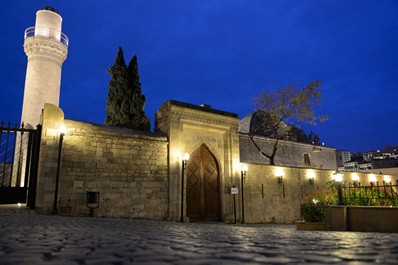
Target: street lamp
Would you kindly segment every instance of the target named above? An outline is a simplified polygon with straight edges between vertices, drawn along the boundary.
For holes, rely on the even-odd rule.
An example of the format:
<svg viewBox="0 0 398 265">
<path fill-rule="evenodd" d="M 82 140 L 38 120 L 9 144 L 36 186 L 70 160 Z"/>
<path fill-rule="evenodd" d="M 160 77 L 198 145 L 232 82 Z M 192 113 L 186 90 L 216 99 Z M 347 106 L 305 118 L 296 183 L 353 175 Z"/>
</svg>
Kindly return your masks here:
<svg viewBox="0 0 398 265">
<path fill-rule="evenodd" d="M 338 198 L 338 205 L 344 205 L 344 202 L 342 194 L 342 186 L 343 174 L 336 172 L 333 174 L 334 180 L 335 180 L 337 184 Z"/>
<path fill-rule="evenodd" d="M 242 209 L 242 223 L 245 223 L 244 216 L 245 211 L 244 210 L 244 181 L 248 170 L 248 166 L 247 165 L 243 165 L 241 169 L 241 193 Z"/>
<path fill-rule="evenodd" d="M 62 149 L 63 138 L 67 131 L 67 129 L 65 125 L 62 125 L 59 129 L 60 136 L 59 140 L 58 153 L 57 168 L 55 186 L 54 198 L 53 209 L 52 214 L 57 214 L 58 212 L 58 205 L 57 207 L 58 199 L 59 180 L 60 174 L 60 165 L 61 161 Z"/>
<path fill-rule="evenodd" d="M 180 222 L 183 222 L 184 210 L 184 183 L 185 173 L 187 165 L 187 161 L 189 160 L 190 155 L 187 153 L 185 153 L 183 157 L 182 164 L 182 173 L 181 190 L 181 211 Z"/>
</svg>

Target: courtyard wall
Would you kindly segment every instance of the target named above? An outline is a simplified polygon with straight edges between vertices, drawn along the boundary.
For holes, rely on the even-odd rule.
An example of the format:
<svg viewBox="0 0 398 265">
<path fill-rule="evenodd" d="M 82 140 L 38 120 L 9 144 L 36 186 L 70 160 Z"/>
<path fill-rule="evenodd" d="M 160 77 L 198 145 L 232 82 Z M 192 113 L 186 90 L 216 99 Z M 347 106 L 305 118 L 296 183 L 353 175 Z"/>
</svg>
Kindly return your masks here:
<svg viewBox="0 0 398 265">
<path fill-rule="evenodd" d="M 93 211 L 95 216 L 138 218 L 158 220 L 165 219 L 179 221 L 183 210 L 182 219 L 187 222 L 186 203 L 182 209 L 181 201 L 182 173 L 182 157 L 185 152 L 191 154 L 204 144 L 215 157 L 219 166 L 221 214 L 221 221 L 228 223 L 241 222 L 243 218 L 241 175 L 242 166 L 247 164 L 248 168 L 244 183 L 244 217 L 246 223 L 291 223 L 300 219 L 300 204 L 326 190 L 333 178 L 334 169 L 321 168 L 317 165 L 304 166 L 268 165 L 249 157 L 242 159 L 242 152 L 248 152 L 247 147 L 238 132 L 238 118 L 235 114 L 175 101 L 168 101 L 157 111 L 157 133 L 143 132 L 65 119 L 61 109 L 51 104 L 46 104 L 42 116 L 42 133 L 37 185 L 36 210 L 43 213 L 51 213 L 53 209 L 60 139 L 59 129 L 63 124 L 69 129 L 64 137 L 60 164 L 59 193 L 57 200 L 58 214 L 78 216 L 90 214 L 86 204 L 87 192 L 99 192 L 99 207 Z M 369 185 L 370 176 L 381 184 L 385 176 L 381 174 L 370 174 L 354 172 L 343 172 L 343 181 L 352 182 L 355 176 L 364 185 Z M 315 154 L 332 152 L 327 147 Z M 234 187 L 238 189 L 238 194 L 233 195 L 230 190 Z M 184 194 L 188 193 L 184 185 Z M 396 177 L 390 179 L 395 183 Z M 282 181 L 277 180 L 282 176 Z"/>
<path fill-rule="evenodd" d="M 282 223 L 291 223 L 301 219 L 300 212 L 300 206 L 303 202 L 316 198 L 328 191 L 334 176 L 335 170 L 323 170 L 311 168 L 300 168 L 252 164 L 245 164 L 249 167 L 245 177 L 244 188 L 244 193 L 245 223 L 267 223 L 271 222 Z M 353 172 L 338 172 L 343 174 L 343 181 L 353 183 L 353 179 L 357 178 L 362 185 L 370 185 L 370 175 L 378 182 L 381 184 L 386 175 L 381 174 L 373 174 Z M 389 176 L 394 184 L 396 180 L 393 176 Z M 239 193 L 236 198 L 237 202 L 241 200 Z M 277 181 L 279 176 L 282 176 L 282 182 Z M 310 182 L 310 177 L 314 180 Z"/>
<path fill-rule="evenodd" d="M 86 195 L 88 191 L 99 192 L 99 206 L 95 211 L 95 216 L 124 217 L 154 219 L 158 220 L 167 218 L 168 206 L 168 190 L 167 137 L 157 134 L 70 120 L 63 120 L 63 111 L 52 105 L 46 105 L 43 114 L 43 128 L 38 181 L 38 195 L 36 204 L 39 211 L 50 212 L 53 206 L 58 152 L 59 136 L 57 129 L 61 124 L 65 124 L 68 130 L 63 142 L 59 187 L 58 209 L 60 213 L 66 215 L 85 215 L 89 212 L 86 203 Z"/>
</svg>

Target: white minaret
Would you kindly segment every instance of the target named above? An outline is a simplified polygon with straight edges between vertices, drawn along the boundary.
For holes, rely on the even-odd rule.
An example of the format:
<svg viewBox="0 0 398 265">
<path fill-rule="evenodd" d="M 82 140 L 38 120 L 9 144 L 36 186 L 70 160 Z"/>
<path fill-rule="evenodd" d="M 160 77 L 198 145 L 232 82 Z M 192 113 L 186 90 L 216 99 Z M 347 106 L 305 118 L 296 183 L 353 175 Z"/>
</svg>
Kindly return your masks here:
<svg viewBox="0 0 398 265">
<path fill-rule="evenodd" d="M 24 50 L 28 58 L 24 94 L 21 123 L 22 121 L 26 127 L 36 128 L 40 121 L 41 113 L 45 103 L 50 103 L 59 106 L 61 74 L 62 65 L 67 56 L 68 50 L 68 38 L 62 32 L 62 18 L 56 9 L 49 7 L 45 7 L 36 12 L 36 25 L 25 30 Z"/>
<path fill-rule="evenodd" d="M 68 38 L 61 32 L 62 22 L 62 18 L 56 9 L 49 7 L 45 7 L 36 12 L 36 25 L 25 30 L 24 50 L 28 58 L 21 120 L 24 124 L 24 128 L 35 128 L 40 122 L 42 110 L 45 103 L 50 103 L 57 106 L 59 105 L 61 76 L 62 65 L 67 56 L 68 50 Z M 25 170 L 27 158 L 28 134 L 24 134 L 21 140 L 21 134 L 17 134 L 16 142 L 21 144 L 16 146 L 15 150 L 11 186 L 25 186 Z"/>
</svg>

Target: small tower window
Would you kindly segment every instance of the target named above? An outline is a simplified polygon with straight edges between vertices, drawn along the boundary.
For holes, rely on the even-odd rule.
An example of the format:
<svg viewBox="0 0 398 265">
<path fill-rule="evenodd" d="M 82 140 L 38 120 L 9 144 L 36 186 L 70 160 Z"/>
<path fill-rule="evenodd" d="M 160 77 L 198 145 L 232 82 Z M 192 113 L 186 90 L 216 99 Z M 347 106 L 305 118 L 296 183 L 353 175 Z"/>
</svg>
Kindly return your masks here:
<svg viewBox="0 0 398 265">
<path fill-rule="evenodd" d="M 304 165 L 307 166 L 311 166 L 311 164 L 309 154 L 304 154 Z"/>
</svg>

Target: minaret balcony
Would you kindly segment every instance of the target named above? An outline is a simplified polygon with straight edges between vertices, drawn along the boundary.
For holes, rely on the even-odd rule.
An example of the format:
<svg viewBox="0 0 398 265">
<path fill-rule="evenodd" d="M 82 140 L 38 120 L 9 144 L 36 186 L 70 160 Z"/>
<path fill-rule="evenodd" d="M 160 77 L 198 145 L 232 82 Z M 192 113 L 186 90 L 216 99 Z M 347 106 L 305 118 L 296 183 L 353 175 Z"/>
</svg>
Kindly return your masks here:
<svg viewBox="0 0 398 265">
<path fill-rule="evenodd" d="M 37 27 L 33 26 L 26 29 L 24 35 L 24 39 L 31 37 L 39 36 L 57 40 L 66 46 L 68 46 L 69 42 L 69 40 L 67 36 L 63 33 L 57 30 L 51 28 L 43 27 Z"/>
</svg>

